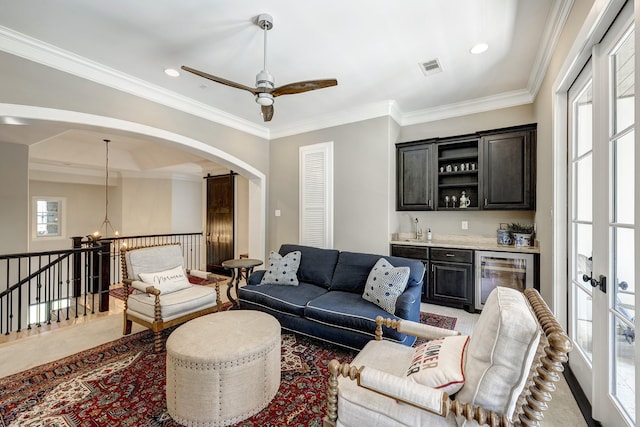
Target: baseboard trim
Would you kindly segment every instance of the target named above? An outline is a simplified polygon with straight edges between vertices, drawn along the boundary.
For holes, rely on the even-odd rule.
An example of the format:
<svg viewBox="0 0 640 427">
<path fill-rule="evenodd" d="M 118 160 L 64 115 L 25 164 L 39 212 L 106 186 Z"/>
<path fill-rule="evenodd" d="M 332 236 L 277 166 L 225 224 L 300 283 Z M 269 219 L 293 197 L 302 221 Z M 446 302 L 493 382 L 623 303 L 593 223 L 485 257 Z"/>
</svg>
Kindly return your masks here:
<svg viewBox="0 0 640 427">
<path fill-rule="evenodd" d="M 592 418 L 592 407 L 575 376 L 567 363 L 563 364 L 564 368 L 563 374 L 571 392 L 586 422 L 589 427 L 602 427 L 602 424 Z"/>
</svg>

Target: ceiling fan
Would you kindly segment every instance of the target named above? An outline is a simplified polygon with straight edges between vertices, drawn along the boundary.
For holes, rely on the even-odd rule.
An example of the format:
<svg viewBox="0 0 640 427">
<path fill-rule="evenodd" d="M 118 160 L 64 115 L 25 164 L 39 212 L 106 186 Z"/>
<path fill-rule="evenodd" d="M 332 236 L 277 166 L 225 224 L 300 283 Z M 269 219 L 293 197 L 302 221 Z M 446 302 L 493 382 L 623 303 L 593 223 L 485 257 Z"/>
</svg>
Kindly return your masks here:
<svg viewBox="0 0 640 427">
<path fill-rule="evenodd" d="M 207 79 L 229 86 L 251 92 L 255 97 L 257 103 L 261 105 L 261 109 L 264 121 L 267 122 L 272 119 L 274 112 L 274 98 L 278 96 L 294 94 L 320 89 L 337 85 L 337 79 L 328 79 L 303 81 L 287 84 L 279 87 L 275 87 L 273 76 L 267 70 L 266 64 L 267 50 L 267 31 L 273 27 L 273 19 L 271 15 L 267 14 L 260 14 L 257 18 L 256 24 L 264 30 L 264 62 L 263 69 L 256 75 L 256 87 L 254 88 L 200 71 L 187 66 L 181 66 L 182 69 Z"/>
</svg>

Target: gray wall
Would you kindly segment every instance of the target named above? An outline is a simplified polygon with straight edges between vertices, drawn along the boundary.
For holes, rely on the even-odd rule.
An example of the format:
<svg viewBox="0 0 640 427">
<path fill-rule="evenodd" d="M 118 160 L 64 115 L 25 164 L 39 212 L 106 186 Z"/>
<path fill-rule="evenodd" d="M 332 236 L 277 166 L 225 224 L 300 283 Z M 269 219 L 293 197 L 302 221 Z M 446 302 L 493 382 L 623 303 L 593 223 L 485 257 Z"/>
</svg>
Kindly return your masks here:
<svg viewBox="0 0 640 427">
<path fill-rule="evenodd" d="M 566 259 L 566 252 L 554 253 L 554 239 L 566 240 L 566 235 L 554 236 L 553 223 L 554 198 L 556 182 L 554 180 L 554 160 L 555 156 L 553 143 L 554 119 L 554 90 L 553 86 L 572 46 L 593 4 L 593 0 L 585 0 L 574 3 L 569 17 L 564 27 L 546 74 L 534 103 L 534 112 L 538 127 L 537 164 L 537 191 L 538 197 L 537 202 L 536 221 L 539 231 L 540 246 L 541 294 L 545 300 L 552 308 L 563 310 L 566 305 L 566 301 L 556 301 L 556 299 L 566 298 L 566 286 L 562 284 L 562 289 L 558 289 L 559 283 L 554 282 L 553 263 L 555 257 L 562 257 Z M 562 148 L 566 153 L 566 143 Z M 562 181 L 559 185 L 567 185 Z"/>
<path fill-rule="evenodd" d="M 276 249 L 283 243 L 299 242 L 298 227 L 298 150 L 301 146 L 334 140 L 335 184 L 334 192 L 335 208 L 334 247 L 340 249 L 388 254 L 390 233 L 410 232 L 412 228 L 411 218 L 418 217 L 424 228 L 431 227 L 434 234 L 475 234 L 495 236 L 496 230 L 501 222 L 533 222 L 534 211 L 440 212 L 395 212 L 395 143 L 437 137 L 443 137 L 535 122 L 533 105 L 521 106 L 415 125 L 402 127 L 388 117 L 369 120 L 278 139 L 271 142 L 271 169 L 269 189 L 269 236 L 268 249 Z M 461 220 L 469 221 L 469 229 L 464 232 L 461 228 Z M 273 215 L 277 208 L 283 213 L 279 218 Z"/>
<path fill-rule="evenodd" d="M 243 160 L 264 173 L 268 173 L 268 144 L 266 140 L 193 115 L 189 114 L 71 75 L 0 51 L 0 61 L 3 65 L 3 77 L 0 81 L 0 91 L 4 103 L 38 106 L 71 111 L 75 111 L 129 121 L 176 133 L 210 145 Z M 55 85 L 50 85 L 50 73 L 59 74 Z M 224 165 L 238 171 L 237 166 Z"/>
<path fill-rule="evenodd" d="M 96 231 L 103 221 L 105 214 L 104 185 L 98 185 L 71 183 L 50 182 L 31 180 L 29 184 L 31 197 L 61 197 L 65 198 L 63 215 L 65 219 L 64 238 L 44 239 L 33 239 L 33 236 L 29 235 L 30 243 L 29 250 L 33 252 L 66 249 L 72 248 L 71 237 L 76 236 L 83 237 Z M 109 220 L 117 227 L 121 227 L 120 216 L 115 209 L 110 209 Z M 112 195 L 110 190 L 110 205 L 117 203 Z M 33 213 L 30 209 L 27 215 L 28 221 Z"/>
<path fill-rule="evenodd" d="M 89 114 L 126 121 L 173 133 L 213 147 L 238 159 L 266 176 L 269 172 L 269 143 L 266 139 L 244 132 L 123 92 L 14 56 L 0 51 L 0 61 L 3 65 L 3 77 L 0 81 L 0 91 L 3 103 L 31 106 L 35 106 Z M 26 250 L 28 243 L 28 218 L 23 218 L 24 223 L 11 221 L 12 240 L 20 240 L 13 243 Z M 207 153 L 205 157 L 248 177 L 250 168 L 243 169 L 244 165 L 230 162 L 226 157 L 220 158 Z M 28 173 L 27 158 L 24 163 L 14 162 L 10 165 L 14 172 L 19 164 L 23 169 L 18 173 L 11 173 L 15 180 Z M 251 216 L 260 215 L 260 218 L 252 219 L 252 224 L 259 224 L 264 218 L 258 209 L 252 209 Z M 57 73 L 60 78 L 55 85 L 49 84 L 49 73 Z M 28 196 L 27 183 L 21 195 L 27 200 Z M 27 217 L 27 208 L 25 204 L 23 214 Z M 4 153 L 0 152 L 0 156 L 5 161 Z M 27 146 L 21 148 L 26 152 Z M 172 141 L 170 145 L 178 145 Z M 148 138 L 145 134 L 141 138 Z"/>
<path fill-rule="evenodd" d="M 24 145 L 12 144 L 0 142 L 0 254 L 22 253 L 28 251 L 29 219 L 28 147 Z"/>
<path fill-rule="evenodd" d="M 412 232 L 411 217 L 418 218 L 422 228 L 431 228 L 433 235 L 442 234 L 477 235 L 495 236 L 500 223 L 519 222 L 526 222 L 530 223 L 534 221 L 534 211 L 486 211 L 448 212 L 392 212 L 392 216 L 396 216 L 396 228 L 392 228 L 391 232 Z M 532 104 L 518 106 L 441 120 L 402 127 L 401 128 L 396 142 L 404 142 L 439 137 L 444 137 L 467 134 L 473 132 L 526 124 L 536 122 Z M 462 230 L 461 221 L 468 221 L 469 230 Z M 538 144 L 546 142 L 538 140 Z M 540 198 L 539 191 L 536 197 Z M 393 193 L 395 198 L 395 187 Z"/>
<path fill-rule="evenodd" d="M 298 207 L 299 203 L 299 148 L 306 145 L 334 141 L 334 247 L 341 250 L 381 253 L 388 253 L 389 195 L 389 118 L 383 117 L 282 138 L 271 141 L 270 155 L 272 164 L 269 182 L 268 233 L 267 250 L 277 250 L 282 243 L 299 243 Z M 276 209 L 281 211 L 281 217 L 273 216 Z"/>
<path fill-rule="evenodd" d="M 202 179 L 196 181 L 173 178 L 172 183 L 172 189 L 171 193 L 172 199 L 172 233 L 186 233 L 203 231 L 203 211 L 202 188 L 203 184 Z"/>
</svg>

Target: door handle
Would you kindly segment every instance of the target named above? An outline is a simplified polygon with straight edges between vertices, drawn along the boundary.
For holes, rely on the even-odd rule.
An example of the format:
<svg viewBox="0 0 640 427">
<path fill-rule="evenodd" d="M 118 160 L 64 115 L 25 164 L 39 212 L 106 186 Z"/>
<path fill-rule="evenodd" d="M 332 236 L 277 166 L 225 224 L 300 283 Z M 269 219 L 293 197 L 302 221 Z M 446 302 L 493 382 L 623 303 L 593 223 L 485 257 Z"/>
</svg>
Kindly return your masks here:
<svg viewBox="0 0 640 427">
<path fill-rule="evenodd" d="M 588 276 L 587 274 L 583 274 L 583 278 L 582 276 L 583 281 L 588 282 L 590 283 L 592 287 L 599 287 L 602 292 L 606 293 L 606 276 L 602 275 L 599 276 L 599 280 L 594 279 L 592 276 Z"/>
</svg>

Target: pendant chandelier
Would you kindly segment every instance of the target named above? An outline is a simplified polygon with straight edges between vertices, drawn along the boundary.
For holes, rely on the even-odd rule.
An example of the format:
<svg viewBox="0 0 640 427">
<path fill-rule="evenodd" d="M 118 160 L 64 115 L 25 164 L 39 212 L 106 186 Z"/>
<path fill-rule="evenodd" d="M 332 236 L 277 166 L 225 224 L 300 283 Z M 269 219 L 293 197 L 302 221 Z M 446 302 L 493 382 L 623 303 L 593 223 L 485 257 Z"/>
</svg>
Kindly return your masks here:
<svg viewBox="0 0 640 427">
<path fill-rule="evenodd" d="M 95 241 L 96 241 L 103 237 L 108 237 L 110 232 L 112 236 L 118 237 L 119 233 L 113 226 L 110 221 L 108 217 L 108 199 L 109 177 L 109 142 L 112 142 L 108 139 L 104 139 L 105 144 L 106 148 L 105 167 L 105 216 L 103 221 L 96 231 L 90 237 Z"/>
</svg>

